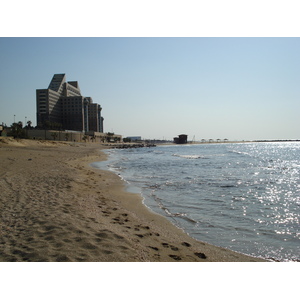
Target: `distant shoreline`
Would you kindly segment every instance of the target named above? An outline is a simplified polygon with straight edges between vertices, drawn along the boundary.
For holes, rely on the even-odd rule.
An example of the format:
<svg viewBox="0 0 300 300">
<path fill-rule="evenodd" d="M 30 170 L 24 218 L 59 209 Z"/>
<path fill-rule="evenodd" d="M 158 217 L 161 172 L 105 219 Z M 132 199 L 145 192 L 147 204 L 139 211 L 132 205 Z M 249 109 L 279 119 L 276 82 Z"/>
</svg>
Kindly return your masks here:
<svg viewBox="0 0 300 300">
<path fill-rule="evenodd" d="M 162 146 L 176 146 L 193 145 L 197 145 L 218 144 L 228 144 L 247 143 L 251 143 L 272 142 L 300 142 L 300 140 L 264 140 L 234 141 L 215 141 L 207 142 L 209 141 L 201 142 L 202 141 L 189 142 L 182 144 L 177 144 L 173 142 L 165 142 L 161 141 L 151 140 L 151 145 Z M 139 142 L 123 143 L 110 143 L 104 144 L 102 145 L 106 147 L 117 148 L 121 148 L 126 146 L 134 148 L 134 147 L 139 148 L 140 145 L 144 144 L 145 147 L 148 147 L 146 143 L 143 140 Z"/>
<path fill-rule="evenodd" d="M 209 141 L 201 142 L 202 141 L 189 142 L 185 144 L 181 144 L 182 145 L 201 144 L 227 144 L 244 143 L 252 143 L 269 142 L 300 142 L 300 140 L 296 139 L 298 140 L 252 140 L 246 141 L 248 140 L 242 141 L 215 141 L 207 142 Z M 173 145 L 180 145 L 180 144 L 178 144 L 170 142 L 171 143 L 166 143 L 164 144 Z M 162 145 L 165 143 L 159 143 L 157 145 L 163 144 Z"/>
</svg>

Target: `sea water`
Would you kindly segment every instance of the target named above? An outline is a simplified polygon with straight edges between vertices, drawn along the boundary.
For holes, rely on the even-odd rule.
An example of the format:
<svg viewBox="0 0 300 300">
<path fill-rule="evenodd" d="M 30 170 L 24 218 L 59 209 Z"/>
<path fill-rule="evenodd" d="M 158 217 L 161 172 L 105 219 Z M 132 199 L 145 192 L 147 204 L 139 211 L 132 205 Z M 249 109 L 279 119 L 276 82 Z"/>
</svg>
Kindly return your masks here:
<svg viewBox="0 0 300 300">
<path fill-rule="evenodd" d="M 115 172 L 125 180 L 132 191 L 141 193 L 144 199 L 144 204 L 155 212 L 164 216 L 195 239 L 253 256 L 279 261 L 300 261 L 300 228 L 299 224 L 300 210 L 300 142 L 267 142 L 265 143 L 244 143 L 196 144 L 161 146 L 150 148 L 126 149 L 110 149 L 105 151 L 110 155 L 108 161 L 92 164 L 96 167 L 107 168 Z"/>
</svg>

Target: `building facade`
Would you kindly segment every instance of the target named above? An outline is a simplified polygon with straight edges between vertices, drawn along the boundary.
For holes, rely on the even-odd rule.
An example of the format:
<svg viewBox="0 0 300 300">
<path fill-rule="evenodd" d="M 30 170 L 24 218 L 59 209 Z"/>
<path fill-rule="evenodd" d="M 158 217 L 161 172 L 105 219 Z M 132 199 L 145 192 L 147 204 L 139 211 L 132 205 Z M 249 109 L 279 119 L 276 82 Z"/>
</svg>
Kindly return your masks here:
<svg viewBox="0 0 300 300">
<path fill-rule="evenodd" d="M 86 132 L 90 131 L 99 132 L 103 132 L 103 123 L 104 119 L 101 115 L 101 106 L 93 101 L 91 97 L 85 97 L 81 95 L 81 92 L 77 81 L 72 81 L 66 82 L 66 78 L 65 74 L 55 74 L 52 79 L 47 89 L 36 89 L 37 126 L 41 128 L 49 126 L 54 126 L 64 130 L 70 130 Z"/>
<path fill-rule="evenodd" d="M 187 143 L 187 139 L 188 135 L 184 134 L 179 135 L 178 137 L 174 137 L 174 143 L 179 144 L 185 144 Z"/>
</svg>

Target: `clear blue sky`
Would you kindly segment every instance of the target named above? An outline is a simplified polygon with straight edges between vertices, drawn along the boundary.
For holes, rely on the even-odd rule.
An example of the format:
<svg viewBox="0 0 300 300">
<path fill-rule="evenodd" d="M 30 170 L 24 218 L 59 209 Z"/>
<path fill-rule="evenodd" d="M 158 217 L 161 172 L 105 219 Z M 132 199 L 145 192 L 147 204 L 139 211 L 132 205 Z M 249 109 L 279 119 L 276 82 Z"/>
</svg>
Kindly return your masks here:
<svg viewBox="0 0 300 300">
<path fill-rule="evenodd" d="M 171 139 L 175 136 L 182 133 L 188 134 L 191 140 L 194 135 L 196 140 L 226 138 L 231 140 L 276 139 L 300 139 L 300 38 L 124 38 L 9 38 L 1 37 L 0 42 L 0 122 L 9 125 L 15 120 L 24 122 L 26 117 L 36 125 L 36 104 L 35 93 L 36 89 L 47 88 L 54 73 L 66 73 L 67 81 L 78 81 L 83 96 L 89 96 L 102 106 L 102 114 L 104 118 L 104 132 L 113 131 L 124 136 L 141 136 L 145 138 Z"/>
</svg>

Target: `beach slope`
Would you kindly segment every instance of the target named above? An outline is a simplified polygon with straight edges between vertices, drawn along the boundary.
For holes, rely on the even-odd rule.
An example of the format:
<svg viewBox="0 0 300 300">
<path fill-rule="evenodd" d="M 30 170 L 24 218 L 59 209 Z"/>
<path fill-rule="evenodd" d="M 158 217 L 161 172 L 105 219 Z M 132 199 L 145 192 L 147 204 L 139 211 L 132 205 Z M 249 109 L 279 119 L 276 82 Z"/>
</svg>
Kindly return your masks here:
<svg viewBox="0 0 300 300">
<path fill-rule="evenodd" d="M 1 212 L 0 223 L 0 261 L 27 261 L 120 262 L 148 261 L 155 262 L 213 262 L 231 262 L 264 261 L 255 258 L 197 241 L 172 224 L 165 218 L 152 212 L 143 205 L 140 195 L 125 192 L 124 183 L 116 174 L 107 171 L 91 168 L 90 163 L 106 159 L 105 154 L 99 150 L 105 146 L 93 143 L 80 144 L 64 142 L 21 140 L 17 141 L 9 138 L 1 138 L 0 143 L 0 208 Z"/>
</svg>

